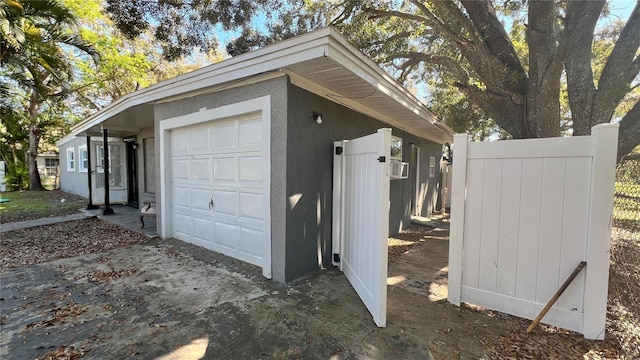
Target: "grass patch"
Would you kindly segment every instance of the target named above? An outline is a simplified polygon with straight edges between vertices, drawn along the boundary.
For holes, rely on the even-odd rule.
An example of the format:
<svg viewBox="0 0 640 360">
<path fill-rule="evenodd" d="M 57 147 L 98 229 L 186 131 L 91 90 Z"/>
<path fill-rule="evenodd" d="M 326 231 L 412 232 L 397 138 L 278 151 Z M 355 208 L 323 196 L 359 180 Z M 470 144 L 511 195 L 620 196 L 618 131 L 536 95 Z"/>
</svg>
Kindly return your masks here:
<svg viewBox="0 0 640 360">
<path fill-rule="evenodd" d="M 52 205 L 38 198 L 36 192 L 31 192 L 27 191 L 21 192 L 15 192 L 5 192 L 0 194 L 0 198 L 11 200 L 8 202 L 4 202 L 0 203 L 0 215 L 4 215 L 10 212 L 27 212 L 44 211 L 48 210 Z"/>
<path fill-rule="evenodd" d="M 56 216 L 60 216 L 75 213 L 86 204 L 86 200 L 78 196 L 62 192 L 57 189 L 52 191 L 26 191 L 0 192 L 0 199 L 9 199 L 10 201 L 0 203 L 0 222 L 5 223 L 17 221 L 22 221 L 45 217 Z"/>
</svg>

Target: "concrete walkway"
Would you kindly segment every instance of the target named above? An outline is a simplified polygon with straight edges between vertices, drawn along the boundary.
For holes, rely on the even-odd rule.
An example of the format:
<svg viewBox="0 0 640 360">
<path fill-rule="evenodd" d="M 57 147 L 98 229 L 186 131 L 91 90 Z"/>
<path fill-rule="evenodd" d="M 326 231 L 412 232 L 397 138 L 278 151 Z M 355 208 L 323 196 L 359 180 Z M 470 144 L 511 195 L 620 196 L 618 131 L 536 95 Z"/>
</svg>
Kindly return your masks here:
<svg viewBox="0 0 640 360">
<path fill-rule="evenodd" d="M 96 217 L 104 221 L 118 225 L 133 231 L 139 232 L 151 237 L 157 236 L 156 227 L 156 221 L 155 217 L 145 217 L 145 227 L 141 229 L 140 214 L 140 210 L 132 207 L 120 205 L 113 205 L 114 215 L 102 215 L 102 209 L 90 210 L 82 209 L 76 214 L 54 217 L 41 218 L 18 222 L 0 224 L 0 232 L 6 232 L 35 227 L 49 225 L 71 221 L 79 220 Z"/>
<path fill-rule="evenodd" d="M 81 213 L 54 217 L 40 218 L 31 220 L 1 224 L 0 225 L 0 232 L 6 232 L 35 227 L 55 224 L 65 222 L 84 219 L 90 217 L 94 217 L 94 215 Z"/>
<path fill-rule="evenodd" d="M 141 227 L 142 225 L 140 221 L 140 210 L 129 206 L 119 205 L 111 205 L 112 209 L 114 210 L 114 214 L 110 215 L 102 215 L 102 209 L 90 210 L 83 210 L 81 211 L 89 216 L 95 216 L 104 221 L 118 225 L 130 230 L 142 233 L 148 236 L 153 237 L 157 236 L 156 223 L 156 218 L 154 217 L 146 216 L 144 220 L 145 224 L 144 228 Z"/>
</svg>

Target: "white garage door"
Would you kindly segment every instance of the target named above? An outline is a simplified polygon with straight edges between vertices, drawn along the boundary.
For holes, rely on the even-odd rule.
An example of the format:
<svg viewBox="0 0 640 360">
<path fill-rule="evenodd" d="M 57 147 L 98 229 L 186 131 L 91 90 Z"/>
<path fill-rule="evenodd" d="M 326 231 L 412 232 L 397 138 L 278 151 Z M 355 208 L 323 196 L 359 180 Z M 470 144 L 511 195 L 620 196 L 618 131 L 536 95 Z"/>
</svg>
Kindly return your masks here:
<svg viewBox="0 0 640 360">
<path fill-rule="evenodd" d="M 269 155 L 265 155 L 263 146 L 270 141 L 265 133 L 261 114 L 253 114 L 222 120 L 206 122 L 191 126 L 173 129 L 170 134 L 171 188 L 171 205 L 169 213 L 173 221 L 173 237 L 204 247 L 264 268 L 270 265 L 270 236 L 267 224 L 270 220 L 269 211 L 269 188 L 265 184 L 265 178 L 268 174 Z"/>
</svg>

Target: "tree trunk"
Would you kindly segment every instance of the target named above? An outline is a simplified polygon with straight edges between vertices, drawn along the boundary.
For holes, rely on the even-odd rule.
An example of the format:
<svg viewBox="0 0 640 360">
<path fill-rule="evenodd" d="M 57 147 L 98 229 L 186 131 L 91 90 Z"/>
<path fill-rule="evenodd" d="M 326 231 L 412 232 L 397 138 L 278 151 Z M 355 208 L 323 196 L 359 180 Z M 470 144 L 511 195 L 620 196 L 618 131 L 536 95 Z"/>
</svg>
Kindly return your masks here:
<svg viewBox="0 0 640 360">
<path fill-rule="evenodd" d="M 529 22 L 526 33 L 529 46 L 529 79 L 527 93 L 526 116 L 529 133 L 534 137 L 551 137 L 560 136 L 560 86 L 563 61 L 562 50 L 558 48 L 556 35 L 554 31 L 554 26 L 557 12 L 553 1 L 539 1 L 530 3 L 528 17 Z"/>
<path fill-rule="evenodd" d="M 618 148 L 617 157 L 618 163 L 638 145 L 640 137 L 640 114 L 640 102 L 637 102 L 633 108 L 626 114 L 620 122 Z"/>
<path fill-rule="evenodd" d="M 596 91 L 592 66 L 592 47 L 595 27 L 605 2 L 604 0 L 597 0 L 584 3 L 568 2 L 565 19 L 565 31 L 567 38 L 566 44 L 570 53 L 565 64 L 567 75 L 568 98 L 573 122 L 573 136 L 589 135 L 593 124 L 591 120 L 594 99 Z"/>
<path fill-rule="evenodd" d="M 40 138 L 40 130 L 37 122 L 38 100 L 37 94 L 33 90 L 30 100 L 28 109 L 30 118 L 29 131 L 29 145 L 26 158 L 27 158 L 27 163 L 29 175 L 29 190 L 34 190 L 38 191 L 45 190 L 41 183 L 40 175 L 38 171 L 37 164 L 38 147 Z"/>
</svg>

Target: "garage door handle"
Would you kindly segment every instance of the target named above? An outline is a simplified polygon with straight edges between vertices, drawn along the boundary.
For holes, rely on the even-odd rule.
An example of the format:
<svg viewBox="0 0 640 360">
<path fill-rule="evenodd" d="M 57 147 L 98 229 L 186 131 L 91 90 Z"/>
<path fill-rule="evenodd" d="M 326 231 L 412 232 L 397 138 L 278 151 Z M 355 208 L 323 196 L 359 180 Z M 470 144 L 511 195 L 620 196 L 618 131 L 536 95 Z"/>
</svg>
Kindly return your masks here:
<svg viewBox="0 0 640 360">
<path fill-rule="evenodd" d="M 209 209 L 213 209 L 214 205 L 213 199 L 210 199 L 209 205 Z"/>
</svg>

